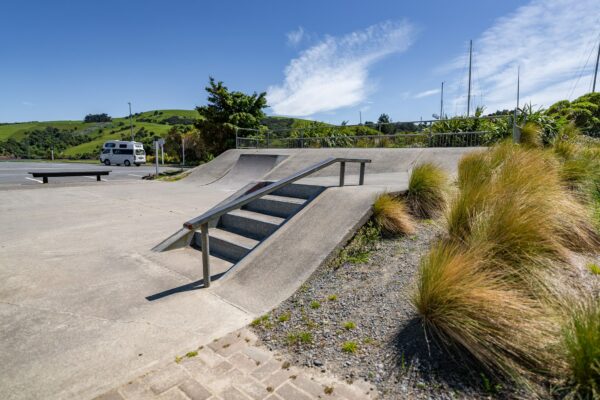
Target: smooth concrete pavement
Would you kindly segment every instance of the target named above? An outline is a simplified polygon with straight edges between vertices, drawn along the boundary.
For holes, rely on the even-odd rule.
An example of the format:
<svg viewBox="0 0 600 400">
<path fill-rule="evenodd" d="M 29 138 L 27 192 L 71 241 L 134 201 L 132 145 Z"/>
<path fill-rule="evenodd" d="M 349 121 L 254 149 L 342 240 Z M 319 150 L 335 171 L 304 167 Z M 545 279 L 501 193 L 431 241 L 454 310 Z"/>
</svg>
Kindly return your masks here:
<svg viewBox="0 0 600 400">
<path fill-rule="evenodd" d="M 229 151 L 193 171 L 188 178 L 178 182 L 141 181 L 133 185 L 129 181 L 81 185 L 40 185 L 0 191 L 0 380 L 0 399 L 89 399 L 170 360 L 175 356 L 244 326 L 257 315 L 275 306 L 293 292 L 368 216 L 372 199 L 379 192 L 406 188 L 410 168 L 420 160 L 433 160 L 453 171 L 459 158 L 467 149 L 447 149 L 438 153 L 417 148 L 410 151 L 349 151 L 345 148 L 319 151 L 270 150 L 263 153 L 282 157 L 269 157 L 252 164 L 244 156 L 244 175 L 235 172 L 241 154 L 261 154 L 256 151 Z M 277 179 L 331 155 L 340 154 L 375 159 L 367 168 L 366 187 L 355 187 L 357 178 L 351 169 L 346 182 L 355 186 L 328 189 L 243 260 L 226 277 L 207 290 L 193 285 L 202 277 L 201 253 L 188 248 L 158 253 L 150 249 L 180 228 L 183 222 L 202 213 L 230 196 L 250 181 L 264 178 Z M 338 166 L 308 179 L 320 184 L 337 183 Z"/>
<path fill-rule="evenodd" d="M 150 252 L 159 237 L 182 226 L 181 222 L 199 214 L 231 194 L 232 190 L 213 188 L 209 190 L 168 182 L 143 182 L 135 185 L 123 183 L 74 187 L 45 187 L 40 190 L 0 190 L 0 399 L 86 399 L 143 372 L 153 365 L 173 358 L 176 353 L 210 341 L 248 323 L 254 316 L 208 291 L 196 290 L 182 291 L 150 301 L 145 298 L 197 281 L 201 276 L 200 253 L 189 251 L 176 254 Z"/>
</svg>

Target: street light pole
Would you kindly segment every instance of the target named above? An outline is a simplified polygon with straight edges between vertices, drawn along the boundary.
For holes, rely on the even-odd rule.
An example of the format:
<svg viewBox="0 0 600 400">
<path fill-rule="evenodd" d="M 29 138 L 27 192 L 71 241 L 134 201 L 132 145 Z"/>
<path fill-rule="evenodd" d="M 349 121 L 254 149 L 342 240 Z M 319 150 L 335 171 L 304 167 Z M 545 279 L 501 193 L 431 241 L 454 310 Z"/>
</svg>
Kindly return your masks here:
<svg viewBox="0 0 600 400">
<path fill-rule="evenodd" d="M 129 115 L 130 123 L 131 139 L 132 143 L 134 140 L 133 126 L 132 121 L 131 104 L 131 103 L 132 102 L 128 102 L 129 108 Z"/>
</svg>

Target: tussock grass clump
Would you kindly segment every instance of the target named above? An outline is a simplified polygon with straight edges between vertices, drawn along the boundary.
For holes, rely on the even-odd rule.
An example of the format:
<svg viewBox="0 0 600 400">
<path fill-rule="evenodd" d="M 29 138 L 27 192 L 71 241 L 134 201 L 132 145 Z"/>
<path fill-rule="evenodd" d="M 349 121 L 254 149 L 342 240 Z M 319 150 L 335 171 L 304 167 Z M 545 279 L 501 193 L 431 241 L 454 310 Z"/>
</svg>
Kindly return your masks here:
<svg viewBox="0 0 600 400">
<path fill-rule="evenodd" d="M 553 152 L 560 158 L 565 161 L 573 159 L 579 150 L 577 144 L 567 141 L 560 140 L 556 140 L 552 147 Z"/>
<path fill-rule="evenodd" d="M 492 169 L 488 155 L 486 151 L 474 151 L 463 156 L 460 160 L 458 166 L 458 177 L 457 182 L 459 189 L 463 190 L 467 189 L 471 186 L 475 186 L 487 182 L 490 178 L 492 171 Z"/>
<path fill-rule="evenodd" d="M 415 228 L 413 219 L 408 212 L 406 205 L 404 201 L 387 193 L 385 193 L 378 196 L 373 205 L 373 213 L 375 222 L 379 227 L 383 235 L 388 236 L 396 236 L 410 234 L 414 233 Z"/>
<path fill-rule="evenodd" d="M 409 181 L 409 185 L 406 197 L 409 206 L 415 215 L 424 218 L 432 218 L 442 213 L 446 207 L 447 198 L 448 178 L 445 172 L 438 166 L 432 163 L 423 163 L 413 168 Z"/>
<path fill-rule="evenodd" d="M 540 256 L 564 258 L 567 249 L 593 251 L 600 246 L 600 239 L 590 219 L 590 213 L 565 187 L 560 171 L 561 166 L 550 154 L 534 149 L 524 149 L 512 144 L 504 144 L 459 163 L 459 180 L 460 192 L 454 200 L 446 217 L 449 236 L 464 242 L 490 240 L 514 260 L 530 260 L 532 256 Z M 472 235 L 475 228 L 477 235 Z"/>
<path fill-rule="evenodd" d="M 561 378 L 565 376 L 567 365 L 561 333 L 561 320 L 565 314 L 564 300 L 572 290 L 569 259 L 571 251 L 597 252 L 600 247 L 600 238 L 591 221 L 589 210 L 567 188 L 561 173 L 562 165 L 552 153 L 531 147 L 504 143 L 485 151 L 468 155 L 459 162 L 458 181 L 459 191 L 454 198 L 446 215 L 448 233 L 422 260 L 413 302 L 426 325 L 447 347 L 477 362 L 493 375 L 510 380 L 522 382 L 532 388 L 539 376 Z"/>
<path fill-rule="evenodd" d="M 449 241 L 441 241 L 422 259 L 417 290 L 413 297 L 413 302 L 424 321 L 427 328 L 448 347 L 466 353 L 481 364 L 491 375 L 521 380 L 520 376 L 529 374 L 528 369 L 547 370 L 552 364 L 556 369 L 558 365 L 555 353 L 544 351 L 556 344 L 551 341 L 556 338 L 555 327 L 551 322 L 551 314 L 523 291 L 516 289 L 510 278 L 486 264 L 487 250 L 483 248 L 465 249 L 462 245 Z"/>
<path fill-rule="evenodd" d="M 535 123 L 531 122 L 527 122 L 521 129 L 520 136 L 520 143 L 525 146 L 533 148 L 541 148 L 543 145 L 542 134 L 543 136 L 543 131 L 542 127 Z"/>
<path fill-rule="evenodd" d="M 569 381 L 571 388 L 571 396 L 576 398 L 589 399 L 600 399 L 600 299 L 594 298 L 575 306 L 571 316 L 563 330 L 564 342 L 567 353 L 567 359 L 569 371 Z"/>
</svg>

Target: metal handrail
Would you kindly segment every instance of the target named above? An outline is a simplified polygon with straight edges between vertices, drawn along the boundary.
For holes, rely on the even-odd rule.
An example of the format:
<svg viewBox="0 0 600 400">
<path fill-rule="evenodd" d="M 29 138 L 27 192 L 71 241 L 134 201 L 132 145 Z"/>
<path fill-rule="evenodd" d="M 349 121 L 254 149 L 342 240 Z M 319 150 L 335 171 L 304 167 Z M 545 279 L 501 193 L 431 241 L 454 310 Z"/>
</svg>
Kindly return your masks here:
<svg viewBox="0 0 600 400">
<path fill-rule="evenodd" d="M 347 162 L 360 163 L 359 186 L 364 184 L 365 163 L 371 163 L 371 159 L 347 158 L 335 158 L 331 157 L 266 186 L 230 202 L 213 208 L 201 215 L 188 221 L 183 224 L 184 228 L 191 230 L 195 230 L 200 226 L 201 234 L 202 257 L 203 265 L 203 277 L 204 287 L 210 287 L 210 268 L 209 257 L 210 253 L 208 232 L 210 222 L 233 210 L 238 209 L 262 196 L 269 194 L 298 180 L 338 162 L 340 163 L 340 173 L 339 186 L 344 186 L 345 176 L 345 165 Z"/>
</svg>

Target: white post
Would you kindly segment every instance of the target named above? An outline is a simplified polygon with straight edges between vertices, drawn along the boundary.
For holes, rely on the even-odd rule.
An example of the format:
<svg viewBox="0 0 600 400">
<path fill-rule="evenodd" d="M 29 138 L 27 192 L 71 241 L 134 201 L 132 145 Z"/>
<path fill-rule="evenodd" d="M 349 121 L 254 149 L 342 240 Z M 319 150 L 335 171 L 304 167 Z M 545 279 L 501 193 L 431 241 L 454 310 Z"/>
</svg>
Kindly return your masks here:
<svg viewBox="0 0 600 400">
<path fill-rule="evenodd" d="M 160 149 L 161 147 L 162 166 L 163 165 L 164 167 L 164 144 L 161 144 Z"/>
</svg>

